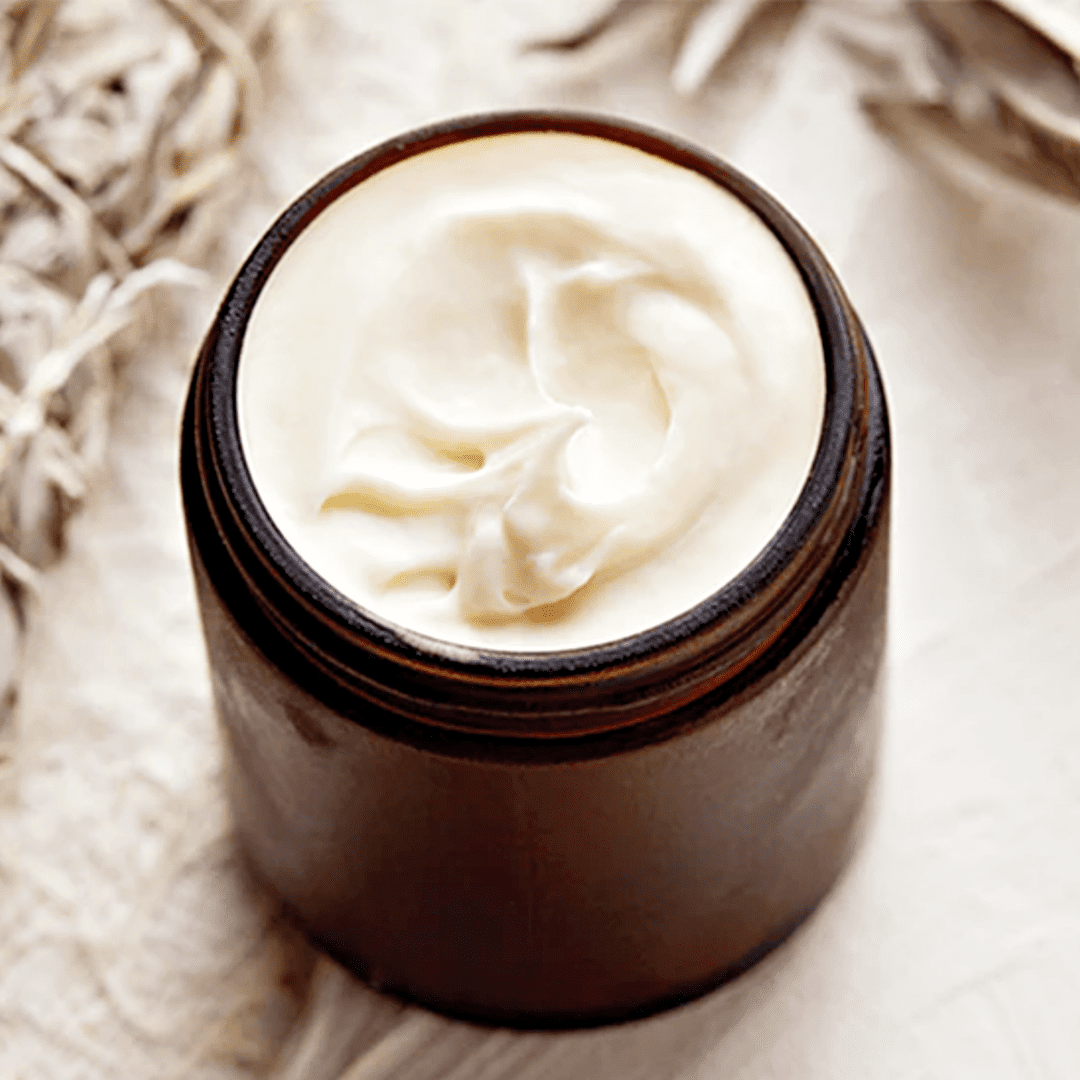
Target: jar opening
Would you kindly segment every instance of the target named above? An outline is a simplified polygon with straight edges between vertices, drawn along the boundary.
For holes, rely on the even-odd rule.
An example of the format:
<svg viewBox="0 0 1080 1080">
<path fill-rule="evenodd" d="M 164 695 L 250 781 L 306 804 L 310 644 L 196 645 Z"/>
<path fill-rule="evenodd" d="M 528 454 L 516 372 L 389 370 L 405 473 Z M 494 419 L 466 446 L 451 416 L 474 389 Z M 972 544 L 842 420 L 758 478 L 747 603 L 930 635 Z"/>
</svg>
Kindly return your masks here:
<svg viewBox="0 0 1080 1080">
<path fill-rule="evenodd" d="M 712 685 L 742 670 L 789 626 L 841 544 L 860 484 L 853 460 L 865 390 L 865 342 L 839 285 L 814 243 L 777 202 L 730 166 L 677 139 L 627 121 L 577 113 L 517 112 L 475 116 L 433 125 L 375 147 L 335 170 L 287 209 L 258 244 L 228 292 L 205 351 L 208 424 L 205 454 L 220 484 L 218 503 L 233 536 L 233 553 L 275 629 L 338 678 L 368 680 L 373 663 L 407 673 L 415 686 L 393 707 L 412 716 L 411 695 L 446 697 L 446 687 L 433 689 L 440 680 L 467 686 L 470 695 L 499 695 L 507 679 L 544 697 L 565 720 L 551 724 L 544 720 L 522 733 L 559 734 L 580 730 L 583 708 L 595 712 L 594 703 L 573 700 L 576 693 L 610 698 L 614 713 L 601 727 L 621 726 L 650 713 L 645 685 L 695 684 L 701 693 L 704 668 Z M 797 267 L 814 308 L 825 356 L 825 398 L 822 431 L 807 479 L 791 511 L 759 555 L 743 571 L 685 613 L 633 635 L 599 645 L 541 652 L 505 651 L 452 644 L 375 618 L 326 582 L 291 548 L 260 499 L 243 453 L 237 404 L 237 377 L 242 344 L 254 304 L 275 265 L 299 234 L 336 199 L 374 174 L 409 157 L 452 143 L 516 132 L 565 132 L 583 134 L 627 145 L 693 171 L 737 196 L 772 231 Z M 456 719 L 450 704 L 446 727 L 473 729 L 473 721 Z M 516 721 L 493 721 L 497 730 L 508 730 L 522 718 L 515 712 Z"/>
</svg>

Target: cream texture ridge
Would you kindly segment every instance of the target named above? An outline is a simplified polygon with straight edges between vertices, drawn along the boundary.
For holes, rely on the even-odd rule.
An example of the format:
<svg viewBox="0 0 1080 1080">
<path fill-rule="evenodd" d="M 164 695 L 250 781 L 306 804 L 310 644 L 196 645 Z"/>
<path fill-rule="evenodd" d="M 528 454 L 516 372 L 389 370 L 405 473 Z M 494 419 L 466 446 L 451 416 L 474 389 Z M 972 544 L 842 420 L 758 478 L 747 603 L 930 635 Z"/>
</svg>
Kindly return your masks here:
<svg viewBox="0 0 1080 1080">
<path fill-rule="evenodd" d="M 259 496 L 288 543 L 326 581 L 383 622 L 460 645 L 516 651 L 549 651 L 597 645 L 646 630 L 683 613 L 722 587 L 759 554 L 790 512 L 807 477 L 824 421 L 825 366 L 815 313 L 797 268 L 766 225 L 736 197 L 693 171 L 619 143 L 578 134 L 513 133 L 462 141 L 411 157 L 366 179 L 326 208 L 296 239 L 265 282 L 245 334 L 237 381 L 242 448 Z"/>
</svg>

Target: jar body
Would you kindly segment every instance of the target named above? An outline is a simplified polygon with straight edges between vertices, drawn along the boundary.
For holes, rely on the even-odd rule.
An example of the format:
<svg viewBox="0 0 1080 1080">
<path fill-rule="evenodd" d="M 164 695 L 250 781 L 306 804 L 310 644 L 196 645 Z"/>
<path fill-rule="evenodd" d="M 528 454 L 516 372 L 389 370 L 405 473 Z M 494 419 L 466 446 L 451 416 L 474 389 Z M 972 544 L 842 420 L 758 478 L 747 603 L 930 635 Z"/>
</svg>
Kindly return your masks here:
<svg viewBox="0 0 1080 1080">
<path fill-rule="evenodd" d="M 218 712 L 226 739 L 229 787 L 240 839 L 252 865 L 317 941 L 377 986 L 455 1015 L 518 1026 L 567 1026 L 623 1019 L 685 1000 L 736 974 L 789 934 L 814 908 L 841 872 L 855 843 L 878 740 L 887 584 L 889 432 L 880 381 L 856 318 L 835 284 L 835 317 L 845 324 L 856 393 L 841 412 L 847 429 L 833 482 L 830 525 L 811 535 L 821 547 L 784 593 L 767 575 L 759 592 L 774 591 L 769 618 L 741 631 L 741 653 L 696 648 L 694 633 L 672 646 L 660 639 L 654 655 L 680 655 L 678 678 L 646 650 L 634 655 L 603 708 L 625 708 L 630 686 L 648 686 L 649 709 L 629 720 L 556 731 L 534 723 L 552 679 L 493 662 L 475 684 L 462 685 L 403 646 L 388 662 L 385 642 L 352 632 L 347 658 L 316 597 L 293 590 L 232 497 L 220 430 L 222 384 L 214 376 L 229 299 L 196 369 L 183 432 L 182 475 L 192 557 Z M 486 729 L 445 718 L 455 699 L 480 691 L 508 714 L 520 708 L 521 730 Z M 414 681 L 422 668 L 424 693 L 397 697 L 393 672 Z M 586 694 L 610 678 L 599 660 L 595 674 L 575 674 Z M 709 625 L 721 632 L 736 616 L 718 616 Z"/>
</svg>

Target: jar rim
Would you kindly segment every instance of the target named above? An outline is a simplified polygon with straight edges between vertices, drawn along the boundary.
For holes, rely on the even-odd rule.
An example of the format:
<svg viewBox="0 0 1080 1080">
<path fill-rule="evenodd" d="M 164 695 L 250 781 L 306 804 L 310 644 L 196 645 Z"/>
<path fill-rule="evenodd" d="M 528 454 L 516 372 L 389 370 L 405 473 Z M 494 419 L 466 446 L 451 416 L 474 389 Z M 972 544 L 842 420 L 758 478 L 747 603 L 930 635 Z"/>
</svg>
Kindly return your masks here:
<svg viewBox="0 0 1080 1080">
<path fill-rule="evenodd" d="M 762 595 L 791 592 L 779 584 L 807 554 L 807 544 L 835 509 L 837 493 L 851 455 L 854 415 L 859 412 L 860 374 L 867 347 L 838 280 L 812 239 L 776 200 L 730 165 L 684 140 L 630 120 L 585 112 L 522 110 L 465 116 L 422 127 L 382 143 L 340 165 L 292 203 L 278 218 L 250 253 L 225 297 L 206 347 L 209 452 L 231 509 L 256 557 L 297 605 L 324 628 L 428 679 L 448 675 L 477 687 L 496 687 L 510 678 L 514 686 L 546 687 L 609 678 L 612 692 L 624 695 L 641 680 L 641 666 L 663 654 L 668 685 L 676 669 L 699 666 L 701 649 L 688 644 L 705 633 L 714 652 L 733 625 Z M 590 136 L 631 146 L 693 171 L 735 195 L 774 233 L 801 275 L 815 313 L 824 353 L 826 389 L 821 432 L 808 475 L 790 512 L 757 557 L 721 587 L 676 617 L 617 640 L 574 648 L 526 652 L 457 645 L 415 632 L 374 615 L 330 585 L 288 543 L 264 506 L 247 465 L 240 437 L 236 384 L 244 335 L 254 305 L 275 265 L 308 224 L 333 201 L 370 176 L 405 159 L 452 143 L 518 132 L 563 132 Z M 565 725 L 516 731 L 502 721 L 493 728 L 501 734 L 572 734 Z M 458 724 L 451 719 L 442 726 L 476 731 L 473 722 Z M 625 720 L 601 725 L 601 731 L 627 724 Z M 784 597 L 774 594 L 769 600 L 774 608 Z M 415 711 L 407 705 L 397 707 L 410 716 Z"/>
</svg>

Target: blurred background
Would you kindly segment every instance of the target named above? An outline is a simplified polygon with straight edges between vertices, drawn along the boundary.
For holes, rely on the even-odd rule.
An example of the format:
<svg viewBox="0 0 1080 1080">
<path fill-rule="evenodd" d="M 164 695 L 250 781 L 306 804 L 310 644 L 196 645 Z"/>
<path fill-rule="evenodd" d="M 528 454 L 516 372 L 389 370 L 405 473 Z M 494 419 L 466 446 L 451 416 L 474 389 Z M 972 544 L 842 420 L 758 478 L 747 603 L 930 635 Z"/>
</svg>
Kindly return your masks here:
<svg viewBox="0 0 1080 1080">
<path fill-rule="evenodd" d="M 1080 1063 L 1080 52 L 1080 7 L 1072 0 L 945 0 L 935 3 L 715 0 L 0 0 L 4 45 L 0 123 L 0 888 L 0 1075 L 16 1078 L 119 1077 L 474 1080 L 557 1077 L 596 1080 L 966 1080 L 1066 1080 Z M 894 435 L 890 686 L 886 737 L 871 829 L 851 869 L 809 924 L 748 974 L 702 1000 L 647 1021 L 584 1033 L 524 1034 L 470 1028 L 376 995 L 310 949 L 243 877 L 231 839 L 176 482 L 177 426 L 193 354 L 232 272 L 276 213 L 334 164 L 401 130 L 457 114 L 516 106 L 600 110 L 672 130 L 727 158 L 788 205 L 834 263 L 867 327 L 885 377 Z"/>
</svg>

